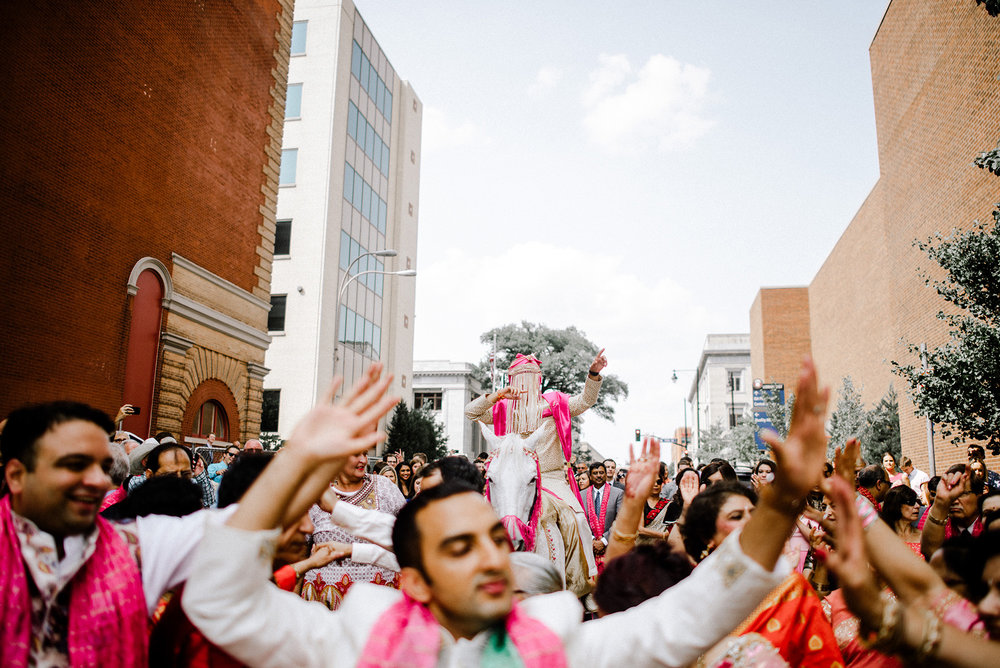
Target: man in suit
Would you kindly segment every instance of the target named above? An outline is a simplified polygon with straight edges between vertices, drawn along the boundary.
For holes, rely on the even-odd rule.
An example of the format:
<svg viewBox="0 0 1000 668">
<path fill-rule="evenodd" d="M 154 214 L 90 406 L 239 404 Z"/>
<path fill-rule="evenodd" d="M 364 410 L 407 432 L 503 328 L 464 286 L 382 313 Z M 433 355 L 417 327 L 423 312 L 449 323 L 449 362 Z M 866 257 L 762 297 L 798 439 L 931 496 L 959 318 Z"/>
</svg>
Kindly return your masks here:
<svg viewBox="0 0 1000 668">
<path fill-rule="evenodd" d="M 599 572 L 603 571 L 603 557 L 609 540 L 611 529 L 621 505 L 623 494 L 622 490 L 607 483 L 607 469 L 603 462 L 595 462 L 590 465 L 589 470 L 592 485 L 585 490 L 584 511 L 593 535 L 593 548 Z"/>
</svg>

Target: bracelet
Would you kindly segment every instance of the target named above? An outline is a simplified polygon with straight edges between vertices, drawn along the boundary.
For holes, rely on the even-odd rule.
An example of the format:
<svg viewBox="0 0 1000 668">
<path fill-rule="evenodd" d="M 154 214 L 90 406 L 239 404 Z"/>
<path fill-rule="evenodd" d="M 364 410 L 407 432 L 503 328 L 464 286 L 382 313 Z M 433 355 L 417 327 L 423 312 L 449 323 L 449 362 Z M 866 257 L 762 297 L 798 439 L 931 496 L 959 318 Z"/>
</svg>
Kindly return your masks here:
<svg viewBox="0 0 1000 668">
<path fill-rule="evenodd" d="M 588 370 L 588 376 L 592 377 L 593 378 L 599 378 L 601 374 Z"/>
<path fill-rule="evenodd" d="M 947 519 L 942 520 L 935 517 L 930 510 L 928 510 L 927 517 L 928 521 L 934 524 L 941 526 L 945 526 L 947 523 Z"/>
<path fill-rule="evenodd" d="M 869 530 L 871 525 L 878 519 L 878 513 L 873 504 L 859 493 L 855 498 L 855 503 L 859 518 L 865 531 Z"/>
<path fill-rule="evenodd" d="M 616 525 L 612 529 L 612 535 L 614 538 L 623 542 L 627 542 L 634 541 L 638 534 L 638 532 L 627 534 L 620 532 Z"/>
<path fill-rule="evenodd" d="M 920 645 L 915 653 L 915 657 L 918 662 L 922 663 L 936 654 L 941 642 L 943 633 L 943 621 L 938 617 L 930 609 L 923 612 L 925 617 L 924 622 L 923 633 Z"/>
<path fill-rule="evenodd" d="M 899 639 L 903 626 L 903 609 L 896 598 L 888 592 L 883 592 L 880 597 L 883 604 L 882 616 L 879 628 L 875 631 L 870 631 L 866 634 L 859 634 L 859 643 L 867 649 L 875 649 L 887 654 L 893 653 L 899 644 Z"/>
</svg>

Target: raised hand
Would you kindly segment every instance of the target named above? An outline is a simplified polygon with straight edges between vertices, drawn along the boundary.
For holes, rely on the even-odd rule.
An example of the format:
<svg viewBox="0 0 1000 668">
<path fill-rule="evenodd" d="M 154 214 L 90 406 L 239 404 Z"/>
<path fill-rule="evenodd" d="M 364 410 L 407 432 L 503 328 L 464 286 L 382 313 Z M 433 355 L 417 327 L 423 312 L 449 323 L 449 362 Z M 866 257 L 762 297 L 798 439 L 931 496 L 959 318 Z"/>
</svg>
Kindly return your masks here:
<svg viewBox="0 0 1000 668">
<path fill-rule="evenodd" d="M 849 486 L 854 487 L 856 483 L 856 470 L 860 452 L 860 447 L 858 439 L 852 438 L 847 440 L 843 448 L 837 447 L 834 452 L 835 475 L 843 479 Z"/>
<path fill-rule="evenodd" d="M 937 493 L 935 499 L 935 505 L 945 508 L 950 508 L 951 504 L 956 500 L 964 493 L 969 476 L 968 466 L 965 472 L 961 472 L 947 473 L 942 476 L 937 488 Z"/>
<path fill-rule="evenodd" d="M 337 377 L 322 401 L 303 417 L 294 429 L 289 440 L 289 448 L 319 462 L 347 456 L 365 451 L 386 437 L 385 433 L 377 430 L 377 423 L 399 401 L 398 397 L 386 396 L 386 391 L 391 381 L 391 376 L 382 377 L 382 365 L 376 362 L 344 396 L 339 403 L 334 403 L 334 397 L 342 380 Z"/>
<path fill-rule="evenodd" d="M 827 438 L 824 419 L 829 398 L 829 388 L 819 389 L 815 366 L 808 356 L 804 361 L 798 379 L 795 405 L 787 438 L 783 443 L 775 432 L 763 431 L 760 436 L 771 446 L 777 465 L 776 477 L 770 487 L 782 500 L 804 500 L 806 496 L 822 479 L 822 470 L 826 457 Z"/>
<path fill-rule="evenodd" d="M 495 403 L 503 399 L 508 399 L 514 401 L 518 400 L 527 391 L 519 391 L 510 386 L 499 389 L 493 396 L 492 402 Z"/>
<path fill-rule="evenodd" d="M 691 475 L 683 475 L 680 480 L 679 487 L 681 495 L 685 508 L 689 507 L 691 503 L 700 491 L 699 476 Z"/>
<path fill-rule="evenodd" d="M 591 374 L 598 374 L 607 366 L 608 362 L 604 354 L 605 349 L 603 347 L 594 358 L 589 370 Z"/>
<path fill-rule="evenodd" d="M 654 483 L 659 475 L 660 461 L 660 443 L 658 439 L 647 436 L 643 441 L 639 458 L 635 457 L 632 445 L 629 446 L 629 454 L 630 458 L 628 472 L 625 484 L 625 497 L 645 499 L 649 497 Z"/>
</svg>

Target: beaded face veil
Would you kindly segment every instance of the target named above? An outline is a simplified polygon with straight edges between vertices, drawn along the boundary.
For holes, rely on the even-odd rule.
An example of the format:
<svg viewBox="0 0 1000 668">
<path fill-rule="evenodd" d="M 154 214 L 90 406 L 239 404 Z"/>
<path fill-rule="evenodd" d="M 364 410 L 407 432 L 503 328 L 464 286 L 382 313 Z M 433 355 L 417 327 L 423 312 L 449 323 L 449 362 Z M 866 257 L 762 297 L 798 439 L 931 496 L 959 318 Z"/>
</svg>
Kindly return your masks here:
<svg viewBox="0 0 1000 668">
<path fill-rule="evenodd" d="M 506 413 L 506 425 L 507 433 L 527 434 L 535 431 L 540 424 L 543 407 L 541 396 L 541 377 L 540 362 L 532 355 L 524 356 L 519 353 L 509 368 L 509 386 L 518 392 L 518 399 L 512 402 L 511 410 Z"/>
</svg>

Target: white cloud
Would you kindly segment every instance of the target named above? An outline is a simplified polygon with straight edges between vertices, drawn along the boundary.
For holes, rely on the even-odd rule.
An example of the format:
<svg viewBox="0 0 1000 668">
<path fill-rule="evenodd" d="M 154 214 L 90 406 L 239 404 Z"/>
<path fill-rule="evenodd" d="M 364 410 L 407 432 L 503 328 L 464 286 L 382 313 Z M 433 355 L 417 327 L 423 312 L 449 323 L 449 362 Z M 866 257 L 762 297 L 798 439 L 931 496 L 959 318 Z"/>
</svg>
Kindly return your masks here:
<svg viewBox="0 0 1000 668">
<path fill-rule="evenodd" d="M 535 80 L 530 88 L 531 92 L 540 92 L 552 89 L 558 84 L 562 77 L 563 73 L 559 68 L 552 66 L 544 66 L 537 72 Z"/>
<path fill-rule="evenodd" d="M 600 56 L 600 66 L 590 74 L 590 83 L 583 96 L 583 103 L 588 109 L 583 124 L 593 142 L 610 151 L 618 153 L 634 153 L 651 146 L 664 151 L 690 146 L 710 129 L 714 123 L 704 116 L 711 73 L 709 69 L 685 63 L 661 54 L 656 54 L 634 75 L 626 55 Z"/>
<path fill-rule="evenodd" d="M 442 260 L 419 268 L 415 322 L 415 358 L 478 362 L 487 351 L 478 336 L 496 326 L 526 320 L 560 328 L 575 325 L 591 340 L 607 349 L 609 371 L 618 375 L 630 385 L 630 398 L 617 404 L 615 424 L 592 415 L 585 417 L 583 436 L 604 454 L 627 462 L 627 442 L 635 427 L 667 437 L 682 424 L 682 403 L 690 378 L 674 384 L 669 381 L 671 369 L 691 367 L 700 350 L 691 349 L 689 331 L 707 331 L 710 326 L 708 313 L 691 295 L 662 274 L 649 281 L 640 275 L 647 268 L 629 266 L 629 258 L 528 241 L 496 252 L 468 253 L 454 248 L 446 251 Z"/>
<path fill-rule="evenodd" d="M 487 146 L 493 141 L 484 130 L 470 121 L 459 124 L 455 124 L 445 116 L 444 112 L 434 107 L 425 106 L 422 121 L 422 146 L 424 151 L 459 148 Z"/>
</svg>

